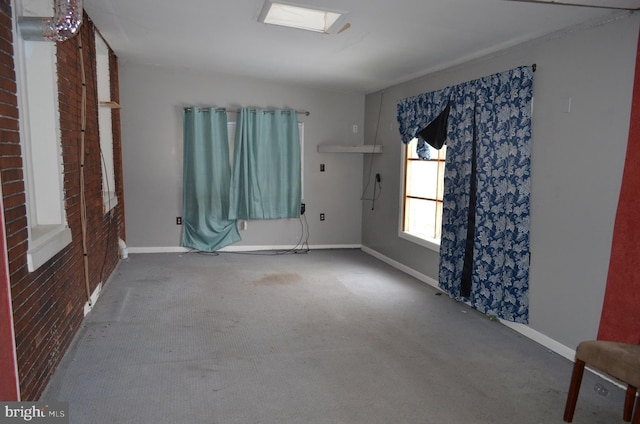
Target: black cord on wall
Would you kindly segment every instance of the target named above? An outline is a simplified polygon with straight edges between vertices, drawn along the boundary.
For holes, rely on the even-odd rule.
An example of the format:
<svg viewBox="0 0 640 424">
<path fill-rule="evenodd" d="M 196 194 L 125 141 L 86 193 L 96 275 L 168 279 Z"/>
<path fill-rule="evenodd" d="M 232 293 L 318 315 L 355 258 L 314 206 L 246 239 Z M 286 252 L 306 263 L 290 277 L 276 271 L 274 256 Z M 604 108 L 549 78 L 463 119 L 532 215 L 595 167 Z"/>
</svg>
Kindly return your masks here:
<svg viewBox="0 0 640 424">
<path fill-rule="evenodd" d="M 368 175 L 366 184 L 361 195 L 360 200 L 372 201 L 372 210 L 374 210 L 375 202 L 379 197 L 381 193 L 382 189 L 380 182 L 381 178 L 379 173 L 376 174 L 373 190 L 373 195 L 369 198 L 365 197 L 366 192 L 371 184 L 373 172 L 373 166 L 374 154 L 370 152 Z M 373 145 L 373 149 L 375 152 L 375 148 L 378 142 L 378 135 L 380 123 L 381 115 L 381 111 L 383 103 L 384 95 L 384 91 L 382 91 L 380 96 L 380 100 L 378 113 L 374 136 Z M 375 194 L 378 187 L 379 191 Z"/>
</svg>

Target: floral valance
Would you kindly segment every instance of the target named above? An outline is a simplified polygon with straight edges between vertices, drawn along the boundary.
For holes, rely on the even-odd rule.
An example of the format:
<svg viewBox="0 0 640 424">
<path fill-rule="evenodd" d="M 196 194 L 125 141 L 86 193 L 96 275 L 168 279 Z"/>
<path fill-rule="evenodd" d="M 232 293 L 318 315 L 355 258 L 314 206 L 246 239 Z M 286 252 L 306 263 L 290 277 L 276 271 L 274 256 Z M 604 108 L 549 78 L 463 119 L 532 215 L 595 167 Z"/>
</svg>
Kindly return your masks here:
<svg viewBox="0 0 640 424">
<path fill-rule="evenodd" d="M 426 93 L 400 100 L 397 105 L 397 116 L 402 143 L 408 144 L 412 139 L 416 137 L 419 131 L 423 129 L 437 117 L 446 107 L 450 97 L 451 87 L 447 87 L 440 90 Z"/>
<path fill-rule="evenodd" d="M 402 143 L 407 144 L 413 139 L 418 137 L 417 154 L 420 159 L 429 159 L 429 150 L 425 141 L 418 136 L 419 132 L 427 127 L 447 106 L 450 101 L 452 109 L 458 109 L 464 106 L 456 104 L 464 101 L 464 96 L 459 96 L 459 92 L 466 92 L 484 86 L 487 82 L 512 78 L 517 79 L 531 77 L 533 70 L 531 66 L 523 66 L 509 71 L 484 77 L 479 79 L 466 82 L 453 86 L 449 86 L 439 90 L 425 93 L 399 100 L 397 104 L 397 117 Z M 458 117 L 454 114 L 448 125 L 454 125 Z"/>
</svg>

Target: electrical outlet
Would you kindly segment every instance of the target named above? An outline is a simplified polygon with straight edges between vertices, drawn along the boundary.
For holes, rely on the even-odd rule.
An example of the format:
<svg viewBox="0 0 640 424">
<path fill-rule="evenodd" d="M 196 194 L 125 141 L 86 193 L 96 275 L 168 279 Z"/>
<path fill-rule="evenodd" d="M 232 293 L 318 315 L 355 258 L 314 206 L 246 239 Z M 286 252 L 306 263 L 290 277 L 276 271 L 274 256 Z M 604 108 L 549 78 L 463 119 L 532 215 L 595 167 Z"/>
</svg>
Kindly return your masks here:
<svg viewBox="0 0 640 424">
<path fill-rule="evenodd" d="M 176 225 L 182 225 L 182 217 L 176 217 Z"/>
<path fill-rule="evenodd" d="M 301 203 L 301 210 L 300 214 L 303 215 L 304 215 L 306 209 L 306 205 L 305 203 Z"/>
<path fill-rule="evenodd" d="M 322 213 L 320 215 L 320 221 L 324 221 L 325 219 L 325 215 L 326 214 Z"/>
<path fill-rule="evenodd" d="M 320 172 L 325 172 L 325 164 L 320 164 Z"/>
</svg>

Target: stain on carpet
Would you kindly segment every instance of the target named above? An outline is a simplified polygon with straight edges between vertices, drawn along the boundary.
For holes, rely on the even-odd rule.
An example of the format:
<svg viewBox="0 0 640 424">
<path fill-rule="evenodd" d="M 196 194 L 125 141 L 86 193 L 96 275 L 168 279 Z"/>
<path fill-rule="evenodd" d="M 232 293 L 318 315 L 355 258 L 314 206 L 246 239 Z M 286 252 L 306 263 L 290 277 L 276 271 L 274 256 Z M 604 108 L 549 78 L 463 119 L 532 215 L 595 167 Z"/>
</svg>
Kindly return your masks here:
<svg viewBox="0 0 640 424">
<path fill-rule="evenodd" d="M 260 285 L 286 285 L 295 283 L 299 282 L 303 279 L 299 274 L 293 273 L 276 273 L 274 274 L 267 274 L 263 276 L 260 280 L 254 281 L 255 284 Z"/>
</svg>

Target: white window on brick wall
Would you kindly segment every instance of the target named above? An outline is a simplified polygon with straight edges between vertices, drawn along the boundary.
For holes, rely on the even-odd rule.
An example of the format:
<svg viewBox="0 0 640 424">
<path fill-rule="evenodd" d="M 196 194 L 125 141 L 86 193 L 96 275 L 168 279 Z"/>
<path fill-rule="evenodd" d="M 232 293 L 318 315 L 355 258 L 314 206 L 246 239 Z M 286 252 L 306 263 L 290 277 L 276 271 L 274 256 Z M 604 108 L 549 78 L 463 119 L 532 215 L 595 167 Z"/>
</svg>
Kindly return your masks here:
<svg viewBox="0 0 640 424">
<path fill-rule="evenodd" d="M 20 117 L 20 128 L 24 167 L 28 225 L 28 250 L 27 254 L 29 271 L 34 271 L 60 251 L 71 242 L 71 232 L 68 226 L 64 204 L 63 175 L 61 144 L 61 135 L 59 121 L 56 58 L 56 45 L 51 42 L 29 41 L 23 40 L 15 24 L 18 15 L 49 16 L 51 12 L 49 3 L 43 3 L 43 10 L 37 10 L 36 4 L 31 4 L 28 11 L 23 11 L 20 1 L 16 1 L 14 9 L 14 40 L 18 102 Z"/>
<path fill-rule="evenodd" d="M 113 146 L 111 87 L 109 67 L 109 50 L 107 45 L 99 33 L 95 32 L 96 54 L 97 92 L 99 104 L 98 112 L 100 145 L 101 152 L 103 199 L 104 211 L 107 212 L 117 205 L 117 199 L 115 191 L 115 180 Z"/>
</svg>

